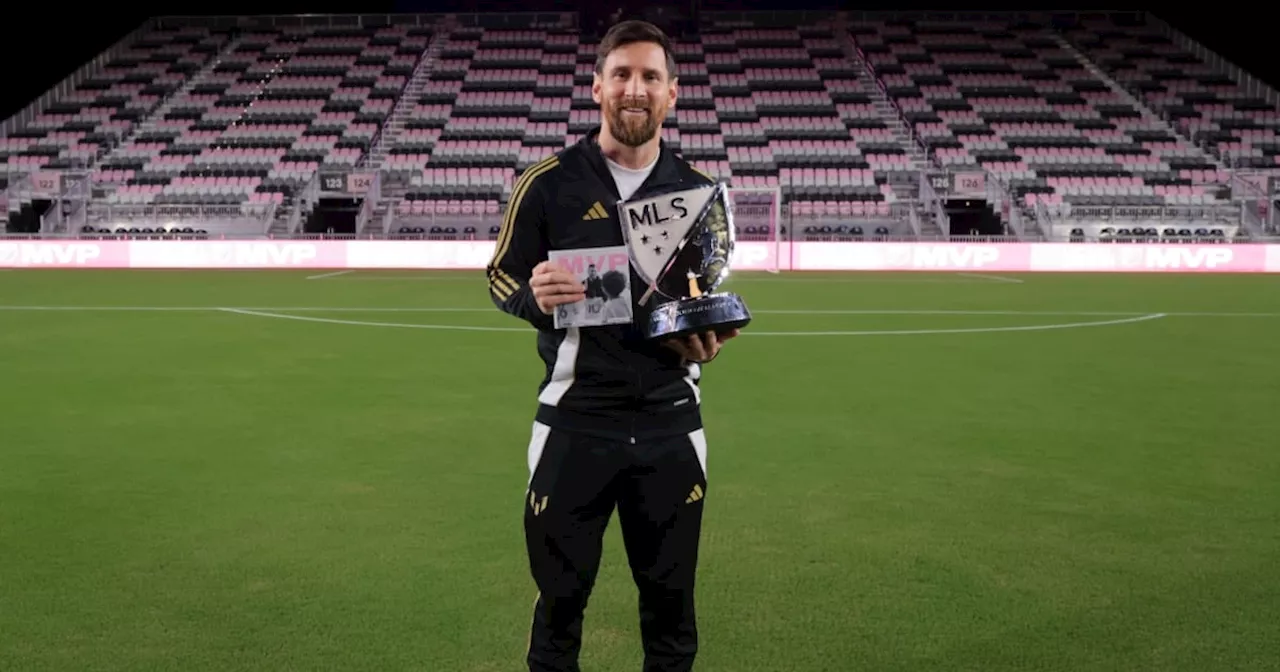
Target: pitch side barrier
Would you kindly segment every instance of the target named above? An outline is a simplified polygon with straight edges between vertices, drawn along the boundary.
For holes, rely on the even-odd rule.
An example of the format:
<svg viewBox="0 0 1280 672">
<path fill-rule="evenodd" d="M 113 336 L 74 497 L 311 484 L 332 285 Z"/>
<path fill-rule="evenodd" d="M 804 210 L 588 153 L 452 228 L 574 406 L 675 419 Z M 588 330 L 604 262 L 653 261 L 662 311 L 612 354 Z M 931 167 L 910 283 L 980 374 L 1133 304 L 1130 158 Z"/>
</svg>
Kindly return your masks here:
<svg viewBox="0 0 1280 672">
<path fill-rule="evenodd" d="M 780 242 L 739 242 L 731 264 L 735 271 L 942 271 L 999 272 L 1151 272 L 1280 273 L 1280 244 L 1100 244 L 1070 243 Z M 374 269 L 483 270 L 495 250 L 493 241 L 277 240 L 20 240 L 0 242 L 0 268 L 173 269 L 292 269 L 347 270 Z"/>
</svg>

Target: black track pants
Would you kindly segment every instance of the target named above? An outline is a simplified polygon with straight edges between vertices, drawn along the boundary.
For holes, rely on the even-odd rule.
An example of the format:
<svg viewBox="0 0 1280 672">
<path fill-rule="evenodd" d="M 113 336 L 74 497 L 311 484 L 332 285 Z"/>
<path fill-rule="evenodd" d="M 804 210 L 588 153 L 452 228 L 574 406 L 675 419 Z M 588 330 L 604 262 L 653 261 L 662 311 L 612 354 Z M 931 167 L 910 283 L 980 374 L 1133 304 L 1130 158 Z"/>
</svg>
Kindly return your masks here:
<svg viewBox="0 0 1280 672">
<path fill-rule="evenodd" d="M 630 566 L 639 594 L 639 615 L 644 655 L 643 672 L 682 672 L 691 670 L 698 645 L 694 599 L 695 577 L 703 504 L 707 486 L 705 468 L 706 445 L 702 431 L 646 443 L 614 442 L 567 432 L 535 422 L 529 453 L 531 478 L 524 502 L 524 523 L 531 570 L 539 592 L 533 615 L 527 661 L 531 672 L 578 672 L 584 612 L 599 568 L 605 528 L 616 506 Z"/>
</svg>

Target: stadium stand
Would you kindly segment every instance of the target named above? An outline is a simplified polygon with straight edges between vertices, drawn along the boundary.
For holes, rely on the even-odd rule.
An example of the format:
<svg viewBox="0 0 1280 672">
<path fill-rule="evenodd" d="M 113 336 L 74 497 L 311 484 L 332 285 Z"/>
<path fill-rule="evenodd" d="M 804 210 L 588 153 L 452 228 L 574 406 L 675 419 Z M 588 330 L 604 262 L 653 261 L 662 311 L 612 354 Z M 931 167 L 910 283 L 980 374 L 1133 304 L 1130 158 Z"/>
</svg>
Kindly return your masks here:
<svg viewBox="0 0 1280 672">
<path fill-rule="evenodd" d="M 1129 26 L 1102 19 L 1091 19 L 1063 33 L 1066 38 L 1113 79 L 1171 125 L 1185 139 L 1208 150 L 1230 166 L 1265 168 L 1280 165 L 1280 138 L 1276 132 L 1280 122 L 1280 111 L 1260 96 L 1247 91 L 1230 78 L 1188 50 L 1178 46 L 1151 25 Z"/>
<path fill-rule="evenodd" d="M 861 55 L 940 167 L 985 172 L 1025 206 L 1042 210 L 1061 227 L 1086 231 L 1107 225 L 1079 221 L 1132 216 L 1133 228 L 1144 232 L 1170 218 L 1177 220 L 1232 207 L 1216 186 L 1227 180 L 1222 166 L 1198 147 L 1175 135 L 1163 120 L 1141 106 L 1121 88 L 1109 82 L 1062 38 L 1043 26 L 1000 22 L 922 22 L 911 25 L 876 21 L 852 28 Z"/>
<path fill-rule="evenodd" d="M 1139 14 L 976 16 L 942 21 L 925 14 L 792 13 L 704 13 L 698 32 L 675 41 L 682 94 L 665 127 L 665 139 L 708 174 L 731 182 L 743 238 L 841 239 L 936 238 L 973 235 L 1021 240 L 1253 240 L 1274 231 L 1270 171 L 1280 169 L 1277 98 L 1251 94 L 1256 84 L 1233 80 L 1223 64 L 1194 55 L 1183 36 Z M 9 232 L 48 235 L 360 236 L 451 238 L 493 238 L 517 172 L 576 140 L 597 122 L 590 90 L 597 38 L 569 12 L 491 15 L 159 18 L 132 34 L 2 127 L 0 178 Z"/>
<path fill-rule="evenodd" d="M 364 157 L 425 50 L 427 38 L 402 27 L 375 28 L 251 28 L 237 33 L 210 64 L 153 113 L 128 140 L 105 157 L 94 174 L 97 187 L 105 192 L 107 204 L 194 206 L 206 211 L 223 206 L 241 206 L 239 213 L 260 216 L 227 219 L 211 233 L 264 233 L 256 220 L 274 221 L 271 206 L 284 205 L 312 181 L 322 165 L 354 168 Z"/>
<path fill-rule="evenodd" d="M 797 211 L 882 217 L 886 226 L 897 223 L 890 208 L 898 198 L 888 182 L 900 170 L 903 184 L 912 185 L 920 167 L 911 163 L 907 148 L 870 106 L 867 94 L 859 92 L 859 77 L 830 28 L 814 24 L 786 29 L 736 29 L 710 24 L 698 42 L 677 41 L 675 46 L 682 87 L 680 100 L 666 122 L 665 139 L 706 172 L 737 187 L 779 189 Z M 383 165 L 388 175 L 408 180 L 408 193 L 396 208 L 397 234 L 413 235 L 417 227 L 439 236 L 474 235 L 473 212 L 496 216 L 517 172 L 576 140 L 597 122 L 591 90 L 596 44 L 567 25 L 530 30 L 455 29 L 441 38 L 440 53 L 415 109 Z M 775 235 L 766 220 L 744 235 L 764 237 Z M 486 235 L 497 235 L 497 223 L 490 223 Z M 747 197 L 737 205 L 761 204 Z"/>
</svg>

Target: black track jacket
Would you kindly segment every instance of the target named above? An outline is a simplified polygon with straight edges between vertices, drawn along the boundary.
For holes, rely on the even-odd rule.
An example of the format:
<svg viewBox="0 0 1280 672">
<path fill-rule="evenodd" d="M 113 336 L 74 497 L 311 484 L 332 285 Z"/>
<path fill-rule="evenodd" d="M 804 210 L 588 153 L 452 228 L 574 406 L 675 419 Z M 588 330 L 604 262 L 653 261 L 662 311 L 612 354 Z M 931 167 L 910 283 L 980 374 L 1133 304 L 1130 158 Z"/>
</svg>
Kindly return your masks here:
<svg viewBox="0 0 1280 672">
<path fill-rule="evenodd" d="M 636 304 L 646 286 L 632 268 L 631 279 L 634 322 L 623 325 L 555 329 L 553 317 L 540 312 L 528 283 L 535 265 L 547 259 L 549 250 L 625 245 L 616 206 L 619 195 L 597 141 L 599 126 L 571 146 L 526 169 L 515 182 L 487 274 L 490 296 L 500 309 L 528 322 L 538 329 L 537 350 L 547 368 L 539 389 L 536 420 L 554 428 L 631 442 L 688 433 L 702 427 L 699 386 L 701 366 L 685 362 L 673 350 L 645 340 L 639 329 L 661 297 L 650 298 L 648 310 Z M 714 181 L 674 154 L 664 141 L 655 168 L 632 198 L 710 184 Z"/>
</svg>

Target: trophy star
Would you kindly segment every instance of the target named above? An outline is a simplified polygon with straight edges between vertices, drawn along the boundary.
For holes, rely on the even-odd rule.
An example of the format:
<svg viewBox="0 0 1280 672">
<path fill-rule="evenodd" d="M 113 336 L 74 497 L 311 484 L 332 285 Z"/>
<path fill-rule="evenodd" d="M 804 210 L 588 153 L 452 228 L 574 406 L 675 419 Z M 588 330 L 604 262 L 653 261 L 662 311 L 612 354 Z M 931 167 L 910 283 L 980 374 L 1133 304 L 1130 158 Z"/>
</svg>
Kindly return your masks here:
<svg viewBox="0 0 1280 672">
<path fill-rule="evenodd" d="M 646 235 L 642 235 L 641 240 L 642 244 L 648 244 L 649 242 L 649 237 Z"/>
</svg>

